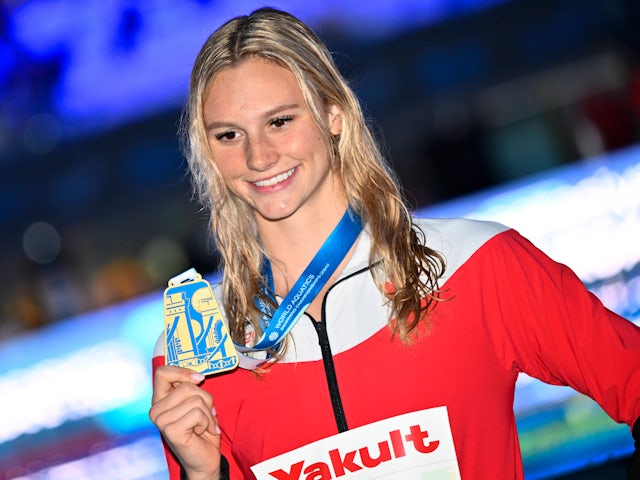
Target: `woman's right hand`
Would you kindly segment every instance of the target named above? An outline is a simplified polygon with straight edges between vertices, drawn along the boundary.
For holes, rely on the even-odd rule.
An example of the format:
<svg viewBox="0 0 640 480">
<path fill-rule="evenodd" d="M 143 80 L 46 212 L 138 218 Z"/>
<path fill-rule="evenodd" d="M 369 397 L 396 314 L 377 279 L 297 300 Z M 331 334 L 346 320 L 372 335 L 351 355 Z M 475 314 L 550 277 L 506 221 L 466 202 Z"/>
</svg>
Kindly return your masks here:
<svg viewBox="0 0 640 480">
<path fill-rule="evenodd" d="M 203 479 L 218 479 L 220 474 L 220 433 L 211 395 L 198 386 L 204 379 L 204 376 L 189 369 L 166 365 L 155 369 L 152 406 L 149 412 L 150 419 L 157 427 L 181 464 L 190 480 Z"/>
</svg>

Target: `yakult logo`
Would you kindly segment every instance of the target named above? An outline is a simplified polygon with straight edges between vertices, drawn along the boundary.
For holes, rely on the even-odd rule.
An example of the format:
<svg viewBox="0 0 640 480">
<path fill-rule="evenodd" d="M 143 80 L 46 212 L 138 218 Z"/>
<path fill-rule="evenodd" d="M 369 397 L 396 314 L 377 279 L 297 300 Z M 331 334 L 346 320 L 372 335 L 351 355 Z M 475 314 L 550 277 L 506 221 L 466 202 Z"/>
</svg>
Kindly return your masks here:
<svg viewBox="0 0 640 480">
<path fill-rule="evenodd" d="M 387 419 L 318 441 L 261 463 L 251 468 L 259 480 L 330 480 L 334 479 L 371 480 L 384 476 L 385 480 L 429 479 L 430 475 L 455 480 L 460 478 L 446 407 L 439 407 Z"/>
<path fill-rule="evenodd" d="M 408 455 L 405 442 L 414 448 L 417 453 L 428 454 L 434 451 L 440 443 L 438 440 L 427 442 L 428 432 L 417 425 L 411 425 L 409 434 L 403 436 L 399 430 L 389 431 L 389 439 L 378 443 L 376 452 L 371 452 L 368 446 L 351 451 L 343 453 L 338 449 L 334 449 L 328 452 L 330 463 L 318 462 L 307 465 L 302 461 L 292 465 L 290 471 L 286 472 L 281 470 L 270 472 L 271 476 L 279 480 L 299 480 L 303 473 L 307 478 L 320 479 L 330 479 L 343 476 L 348 473 L 352 473 L 367 468 L 374 468 L 385 462 Z"/>
</svg>

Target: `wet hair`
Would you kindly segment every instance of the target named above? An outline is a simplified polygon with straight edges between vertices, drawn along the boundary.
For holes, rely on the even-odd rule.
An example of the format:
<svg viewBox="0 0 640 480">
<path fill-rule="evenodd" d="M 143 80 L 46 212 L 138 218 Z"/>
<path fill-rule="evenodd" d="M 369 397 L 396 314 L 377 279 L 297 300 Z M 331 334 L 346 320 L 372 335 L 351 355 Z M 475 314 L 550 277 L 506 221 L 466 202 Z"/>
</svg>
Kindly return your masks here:
<svg viewBox="0 0 640 480">
<path fill-rule="evenodd" d="M 390 329 L 406 343 L 420 322 L 428 322 L 428 314 L 438 298 L 438 281 L 444 271 L 444 260 L 437 252 L 425 246 L 424 234 L 413 222 L 395 175 L 390 168 L 368 126 L 357 97 L 339 72 L 329 51 L 309 27 L 291 14 L 271 8 L 262 8 L 248 15 L 233 18 L 215 31 L 207 40 L 198 54 L 191 75 L 189 99 L 183 120 L 184 145 L 196 192 L 211 216 L 210 222 L 213 239 L 221 255 L 223 274 L 223 302 L 234 341 L 244 344 L 248 326 L 252 325 L 259 339 L 261 333 L 258 312 L 254 299 L 259 296 L 265 301 L 261 268 L 266 253 L 262 247 L 256 224 L 255 216 L 250 207 L 227 189 L 209 148 L 204 119 L 203 106 L 208 89 L 216 75 L 225 69 L 237 66 L 247 59 L 259 58 L 271 61 L 291 71 L 295 77 L 310 111 L 329 147 L 331 166 L 343 188 L 350 207 L 360 215 L 371 234 L 372 244 L 370 255 L 371 272 L 378 288 L 388 300 Z M 327 124 L 327 110 L 334 104 L 341 110 L 342 127 L 339 135 L 333 136 Z"/>
</svg>

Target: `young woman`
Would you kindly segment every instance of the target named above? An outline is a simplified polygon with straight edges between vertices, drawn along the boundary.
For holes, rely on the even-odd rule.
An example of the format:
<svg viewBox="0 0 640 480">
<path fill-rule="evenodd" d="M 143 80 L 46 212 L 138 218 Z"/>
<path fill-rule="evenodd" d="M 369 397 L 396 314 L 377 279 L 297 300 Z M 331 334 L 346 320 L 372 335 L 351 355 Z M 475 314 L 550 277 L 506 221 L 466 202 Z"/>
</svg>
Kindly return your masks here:
<svg viewBox="0 0 640 480">
<path fill-rule="evenodd" d="M 403 202 L 397 185 L 366 125 L 357 99 L 337 70 L 328 51 L 307 26 L 289 14 L 271 9 L 263 9 L 227 22 L 209 38 L 198 55 L 192 74 L 188 112 L 188 160 L 200 196 L 210 210 L 212 231 L 223 260 L 222 284 L 216 290 L 236 344 L 250 347 L 262 343 L 269 316 L 282 303 L 295 310 L 290 290 L 298 296 L 315 287 L 281 342 L 261 351 L 244 353 L 241 368 L 206 378 L 190 370 L 164 365 L 163 342 L 159 341 L 154 363 L 154 393 L 150 417 L 164 436 L 171 478 L 208 479 L 251 479 L 408 478 L 523 479 L 513 407 L 515 380 L 522 371 L 549 383 L 568 385 L 596 400 L 612 418 L 640 430 L 640 333 L 637 327 L 603 307 L 566 266 L 555 263 L 514 231 L 498 224 L 465 220 L 420 220 L 412 218 Z"/>
</svg>

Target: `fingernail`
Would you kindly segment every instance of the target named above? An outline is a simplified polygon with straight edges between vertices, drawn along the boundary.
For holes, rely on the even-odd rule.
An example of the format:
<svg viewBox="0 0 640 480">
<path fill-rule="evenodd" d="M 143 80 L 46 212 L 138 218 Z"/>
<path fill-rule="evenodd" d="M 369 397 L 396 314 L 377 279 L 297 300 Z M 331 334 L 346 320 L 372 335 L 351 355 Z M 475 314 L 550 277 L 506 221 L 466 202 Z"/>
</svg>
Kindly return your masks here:
<svg viewBox="0 0 640 480">
<path fill-rule="evenodd" d="M 220 435 L 221 434 L 221 430 L 218 424 L 216 422 L 215 429 L 216 434 Z"/>
<path fill-rule="evenodd" d="M 216 411 L 215 407 L 212 407 L 211 411 L 213 416 L 215 417 L 217 415 L 217 411 Z"/>
<path fill-rule="evenodd" d="M 199 373 L 192 373 L 191 375 L 191 379 L 196 382 L 198 383 L 203 381 L 205 378 L 205 376 L 203 374 Z"/>
</svg>

